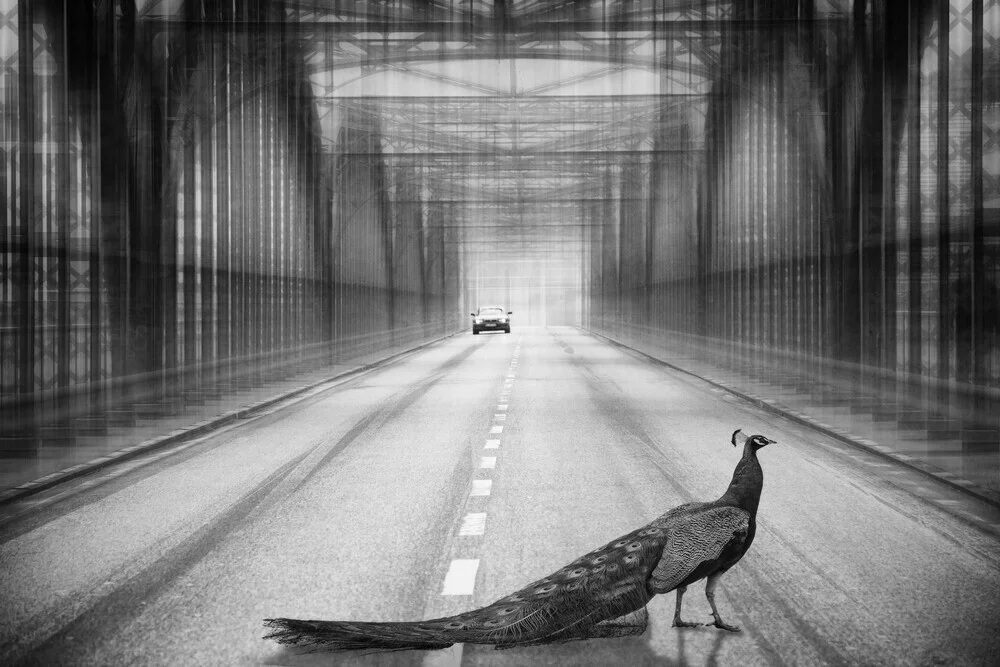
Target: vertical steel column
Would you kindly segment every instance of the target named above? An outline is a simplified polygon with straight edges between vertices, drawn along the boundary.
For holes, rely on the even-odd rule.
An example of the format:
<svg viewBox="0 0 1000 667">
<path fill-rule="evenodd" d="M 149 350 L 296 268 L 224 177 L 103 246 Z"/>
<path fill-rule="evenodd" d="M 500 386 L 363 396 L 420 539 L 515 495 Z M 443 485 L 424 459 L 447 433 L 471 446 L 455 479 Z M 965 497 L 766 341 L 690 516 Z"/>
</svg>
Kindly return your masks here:
<svg viewBox="0 0 1000 667">
<path fill-rule="evenodd" d="M 938 198 L 938 288 L 939 295 L 938 344 L 938 377 L 946 381 L 952 377 L 951 353 L 953 337 L 953 311 L 951 293 L 951 246 L 949 188 L 949 105 L 950 27 L 951 10 L 950 2 L 938 2 L 938 35 L 937 138 L 936 186 Z M 950 404 L 950 394 L 943 382 L 937 396 L 939 404 L 946 406 Z"/>
<path fill-rule="evenodd" d="M 274 47 L 272 24 L 269 16 L 257 38 L 262 41 L 265 55 L 261 64 L 262 71 L 254 73 L 262 83 L 258 88 L 260 101 L 257 128 L 260 160 L 258 174 L 257 202 L 253 208 L 260 213 L 257 224 L 257 246 L 254 251 L 258 261 L 257 323 L 262 334 L 258 351 L 270 354 L 276 350 L 275 339 L 276 311 L 274 301 L 274 269 L 273 260 L 275 256 L 274 217 L 272 209 L 275 167 L 274 152 L 275 94 L 279 86 L 273 77 Z"/>
<path fill-rule="evenodd" d="M 218 155 L 216 139 L 218 115 L 218 64 L 216 43 L 219 39 L 218 32 L 205 29 L 203 33 L 203 70 L 205 74 L 205 112 L 199 134 L 200 164 L 201 267 L 200 276 L 201 325 L 200 330 L 200 370 L 202 382 L 201 392 L 213 394 L 217 392 L 218 373 L 216 351 L 218 336 L 216 304 L 217 300 L 217 288 L 218 260 L 216 256 L 216 237 L 218 233 L 218 204 L 214 174 L 218 170 Z"/>
<path fill-rule="evenodd" d="M 440 208 L 440 213 L 438 217 L 438 223 L 441 227 L 439 232 L 440 244 L 439 254 L 441 266 L 441 292 L 440 305 L 441 309 L 438 318 L 438 330 L 443 333 L 444 323 L 446 319 L 447 305 L 447 287 L 446 264 L 446 234 L 448 226 L 453 223 L 450 215 L 446 218 L 445 216 L 452 212 L 450 207 L 445 206 Z"/>
<path fill-rule="evenodd" d="M 179 131 L 176 120 L 170 118 L 171 112 L 178 107 L 173 86 L 171 67 L 163 67 L 161 87 L 164 96 L 163 107 L 167 117 L 164 121 L 160 141 L 163 162 L 166 167 L 160 174 L 165 183 L 153 183 L 154 187 L 162 187 L 166 193 L 159 232 L 159 261 L 161 280 L 161 321 L 163 340 L 163 364 L 166 380 L 165 390 L 169 401 L 175 395 L 173 378 L 178 366 L 178 339 L 177 220 L 178 214 L 176 181 L 178 170 L 175 165 L 178 158 L 173 148 L 171 133 Z M 168 20 L 165 32 L 165 48 L 184 48 L 184 44 L 174 44 L 177 40 L 175 29 Z M 184 69 L 182 64 L 176 64 L 178 68 Z"/>
<path fill-rule="evenodd" d="M 773 164 L 776 159 L 772 143 L 772 118 L 775 81 L 771 55 L 773 30 L 763 29 L 763 34 L 755 32 L 754 45 L 761 55 L 751 61 L 751 67 L 756 69 L 754 78 L 764 83 L 758 87 L 752 88 L 748 93 L 751 97 L 747 106 L 757 119 L 748 147 L 758 157 L 755 172 L 747 179 L 753 189 L 755 204 L 750 219 L 753 225 L 749 231 L 750 247 L 748 254 L 748 263 L 751 280 L 748 298 L 754 305 L 753 329 L 750 338 L 755 347 L 751 355 L 752 370 L 757 372 L 760 362 L 759 349 L 769 344 L 772 298 L 770 291 L 772 268 L 768 259 L 769 243 L 765 241 L 772 226 L 772 221 L 768 216 L 774 212 L 769 208 L 773 200 L 769 191 L 773 174 Z M 731 316 L 735 318 L 739 315 L 734 312 Z"/>
<path fill-rule="evenodd" d="M 618 329 L 617 333 L 621 334 L 621 327 L 626 321 L 629 311 L 628 303 L 629 287 L 628 282 L 631 276 L 631 269 L 627 254 L 630 243 L 630 217 L 628 208 L 630 192 L 629 182 L 630 178 L 630 157 L 618 157 L 618 170 L 619 178 L 616 186 L 618 231 L 617 258 L 617 304 L 615 324 Z"/>
<path fill-rule="evenodd" d="M 101 296 L 104 277 L 104 261 L 102 243 L 104 228 L 104 215 L 101 195 L 103 188 L 101 164 L 102 158 L 102 111 L 98 87 L 91 87 L 81 95 L 89 96 L 86 107 L 90 112 L 81 124 L 81 139 L 91 147 L 85 155 L 89 158 L 88 173 L 81 176 L 81 185 L 88 188 L 90 210 L 89 231 L 89 246 L 87 251 L 89 287 L 88 310 L 88 351 L 89 367 L 86 374 L 92 388 L 102 381 L 103 358 L 102 353 L 104 339 Z M 88 406 L 92 415 L 103 414 L 108 398 L 107 393 L 92 389 L 88 398 Z M 91 30 L 96 34 L 98 28 L 96 18 L 92 17 L 91 25 L 77 26 L 83 30 Z M 99 71 L 99 63 L 93 63 L 91 72 Z M 88 139 L 84 133 L 90 134 Z"/>
<path fill-rule="evenodd" d="M 901 241 L 897 236 L 896 227 L 897 190 L 899 183 L 898 173 L 901 151 L 902 129 L 905 118 L 905 102 L 907 71 L 908 20 L 905 15 L 911 0 L 907 0 L 889 8 L 883 23 L 883 37 L 886 74 L 883 83 L 883 96 L 887 101 L 883 113 L 883 131 L 881 165 L 881 201 L 880 208 L 881 226 L 880 267 L 881 315 L 879 319 L 880 339 L 875 363 L 882 369 L 893 370 L 897 369 L 897 316 L 898 247 Z M 893 383 L 880 380 L 884 391 L 888 391 Z"/>
<path fill-rule="evenodd" d="M 255 57 L 251 57 L 250 88 L 245 97 L 246 112 L 248 119 L 245 129 L 245 144 L 249 149 L 244 156 L 250 167 L 249 181 L 253 189 L 245 192 L 246 208 L 244 212 L 245 235 L 246 241 L 245 268 L 248 280 L 246 318 L 250 346 L 248 352 L 253 358 L 264 350 L 267 335 L 262 291 L 263 281 L 263 246 L 265 238 L 264 217 L 261 207 L 261 191 L 265 186 L 263 174 L 264 166 L 262 124 L 264 93 L 265 89 L 263 81 L 264 76 L 260 70 L 259 51 Z M 260 365 L 258 359 L 244 363 L 249 384 L 255 388 L 260 384 Z M 250 43 L 255 50 L 261 47 L 256 27 L 250 27 Z"/>
<path fill-rule="evenodd" d="M 311 184 L 298 182 L 297 173 L 293 167 L 298 153 L 299 129 L 303 118 L 293 104 L 299 95 L 299 72 L 297 67 L 291 67 L 292 81 L 283 86 L 279 109 L 279 117 L 283 120 L 278 153 L 278 184 L 280 196 L 277 208 L 280 251 L 276 259 L 277 269 L 278 299 L 280 307 L 279 347 L 285 351 L 298 347 L 295 339 L 291 298 L 292 265 L 290 248 L 292 244 L 290 203 L 298 190 L 308 188 Z M 283 52 L 287 47 L 288 35 L 283 33 Z M 307 265 L 308 261 L 304 259 L 303 264 Z M 320 186 L 315 182 L 314 187 Z"/>
<path fill-rule="evenodd" d="M 0 149 L 0 168 L 7 177 L 0 179 L 0 205 L 2 209 L 0 215 L 0 269 L 6 277 L 0 284 L 0 299 L 5 303 L 14 303 L 18 293 L 18 286 L 14 285 L 17 249 L 14 244 L 18 236 L 18 199 L 15 175 L 20 152 L 17 148 L 19 122 L 15 112 L 5 116 L 0 125 L 0 140 L 5 148 Z M 0 362 L 0 392 L 14 394 L 18 392 L 17 380 L 18 332 L 5 328 L 0 334 L 0 351 L 4 355 Z M 19 84 L 19 72 L 11 76 L 14 64 L 22 52 L 18 44 L 14 52 L 0 63 L 0 100 L 8 108 L 12 108 L 19 87 L 11 81 L 16 78 Z M 4 8 L 7 12 L 0 15 L 0 29 L 11 29 L 17 36 L 18 32 L 14 24 L 18 6 L 7 4 Z M 0 437 L 6 436 L 13 423 L 14 416 L 6 413 L 0 419 Z M 8 326 L 16 323 L 17 312 L 13 308 L 9 313 Z"/>
<path fill-rule="evenodd" d="M 217 236 L 217 334 L 218 338 L 217 355 L 221 383 L 220 392 L 228 392 L 232 378 L 233 336 L 231 310 L 232 305 L 233 263 L 231 244 L 231 226 L 233 206 L 233 195 L 231 185 L 232 175 L 236 167 L 232 158 L 232 100 L 231 91 L 233 76 L 232 64 L 235 58 L 234 40 L 220 37 L 218 45 L 225 49 L 222 54 L 222 78 L 217 88 L 217 111 L 215 115 L 216 149 L 218 157 L 216 179 L 216 190 L 218 201 L 216 232 Z"/>
<path fill-rule="evenodd" d="M 182 370 L 177 380 L 180 400 L 186 402 L 190 393 L 200 391 L 200 365 L 198 361 L 199 344 L 198 337 L 197 278 L 200 271 L 198 252 L 199 217 L 201 213 L 196 206 L 198 198 L 197 175 L 197 164 L 200 121 L 195 112 L 179 110 L 178 115 L 187 116 L 178 123 L 176 131 L 182 133 L 181 142 L 183 147 L 174 158 L 183 161 L 178 172 L 182 181 L 176 188 L 176 192 L 183 196 L 183 201 L 176 210 L 184 218 L 177 223 L 183 237 L 177 241 L 183 259 L 177 276 L 183 281 L 180 295 L 183 301 L 179 311 L 183 320 L 179 327 L 183 340 L 179 350 L 184 354 L 178 365 Z M 194 88 L 201 82 L 197 71 L 204 66 L 201 58 L 197 56 L 194 60 L 194 70 L 184 69 L 183 79 L 186 83 L 178 92 L 182 99 L 189 100 L 191 104 L 201 104 L 200 99 L 206 92 Z M 185 48 L 198 51 L 203 37 L 199 28 L 187 27 L 186 32 Z"/>
<path fill-rule="evenodd" d="M 909 290 L 907 328 L 907 362 L 903 370 L 917 374 L 922 372 L 922 292 L 923 254 L 921 200 L 921 136 L 920 111 L 921 101 L 920 88 L 921 78 L 922 40 L 918 38 L 920 31 L 920 12 L 911 6 L 909 15 L 908 28 L 909 37 L 907 57 L 909 65 L 908 69 L 907 122 L 907 188 L 908 192 L 907 213 L 909 228 L 908 253 L 908 270 Z"/>
<path fill-rule="evenodd" d="M 768 270 L 769 335 L 767 345 L 772 349 L 789 349 L 792 338 L 789 334 L 795 327 L 794 310 L 793 306 L 795 295 L 788 280 L 788 273 L 796 259 L 789 245 L 791 221 L 795 220 L 796 226 L 809 223 L 801 216 L 801 183 L 798 179 L 790 185 L 786 167 L 791 162 L 804 169 L 799 162 L 805 137 L 802 132 L 796 132 L 797 142 L 786 141 L 791 127 L 799 131 L 803 125 L 799 120 L 799 116 L 790 114 L 786 78 L 797 62 L 789 62 L 789 49 L 785 48 L 784 41 L 793 39 L 788 30 L 775 30 L 769 48 L 778 52 L 769 67 L 774 83 L 774 96 L 769 96 L 768 131 L 770 135 L 769 150 L 773 156 L 769 173 L 769 196 L 772 202 L 768 207 L 769 241 L 765 245 Z M 795 25 L 796 36 L 800 27 Z"/>
<path fill-rule="evenodd" d="M 971 48 L 971 130 L 970 134 L 971 150 L 972 228 L 971 323 L 970 357 L 971 369 L 969 380 L 980 388 L 986 386 L 990 380 L 987 367 L 990 338 L 987 333 L 987 326 L 985 315 L 990 304 L 985 256 L 983 134 L 984 86 L 983 72 L 984 66 L 984 0 L 973 0 L 971 4 L 972 41 Z M 975 402 L 977 411 L 987 408 L 982 392 L 977 392 Z M 999 296 L 995 290 L 992 296 L 994 302 Z"/>
<path fill-rule="evenodd" d="M 232 373 L 238 387 L 245 387 L 244 368 L 245 358 L 249 351 L 247 270 L 248 235 L 247 212 L 247 180 L 250 173 L 245 156 L 247 152 L 246 141 L 247 90 L 251 87 L 247 82 L 246 55 L 250 48 L 248 32 L 250 27 L 242 25 L 235 30 L 239 33 L 238 47 L 230 66 L 235 62 L 238 75 L 231 80 L 229 106 L 235 116 L 230 122 L 229 150 L 231 165 L 230 193 L 233 204 L 230 222 L 231 236 L 231 308 L 230 323 L 232 354 Z"/>
<path fill-rule="evenodd" d="M 654 274 L 655 218 L 656 211 L 654 194 L 660 167 L 660 155 L 657 149 L 660 147 L 660 139 L 658 135 L 653 141 L 653 147 L 647 159 L 648 163 L 647 186 L 644 190 L 646 200 L 645 205 L 645 239 L 644 278 L 643 323 L 649 328 L 659 323 L 659 300 L 654 298 Z"/>
<path fill-rule="evenodd" d="M 36 151 L 35 131 L 34 30 L 33 0 L 18 0 L 18 230 L 13 236 L 18 258 L 15 264 L 14 280 L 17 285 L 15 315 L 17 330 L 17 372 L 16 391 L 29 398 L 35 388 L 35 303 L 33 263 L 35 254 L 35 235 L 38 224 L 36 201 L 35 173 Z M 30 436 L 36 428 L 34 400 L 26 400 L 20 408 L 20 423 L 25 432 L 21 434 Z"/>
<path fill-rule="evenodd" d="M 57 94 L 54 89 L 53 119 L 55 142 L 58 157 L 56 165 L 55 194 L 57 280 L 56 349 L 55 387 L 65 388 L 70 385 L 70 287 L 69 279 L 70 259 L 70 207 L 69 200 L 72 195 L 69 184 L 70 166 L 70 131 L 69 78 L 67 52 L 67 30 L 64 6 L 61 11 L 55 10 L 51 25 L 56 33 L 49 39 L 58 44 L 55 50 L 60 55 L 59 74 L 52 79 L 60 84 Z M 65 419 L 70 407 L 67 393 L 60 392 L 57 399 L 56 412 L 60 420 Z"/>
</svg>

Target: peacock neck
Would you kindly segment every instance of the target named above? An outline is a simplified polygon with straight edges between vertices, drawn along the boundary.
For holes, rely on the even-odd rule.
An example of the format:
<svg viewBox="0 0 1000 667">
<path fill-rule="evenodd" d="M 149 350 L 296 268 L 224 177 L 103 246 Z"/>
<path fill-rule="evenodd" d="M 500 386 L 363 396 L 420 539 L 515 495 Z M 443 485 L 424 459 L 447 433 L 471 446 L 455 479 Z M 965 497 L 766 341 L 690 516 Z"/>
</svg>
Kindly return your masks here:
<svg viewBox="0 0 1000 667">
<path fill-rule="evenodd" d="M 752 515 L 756 515 L 762 489 L 763 479 L 763 473 L 756 455 L 756 451 L 749 441 L 744 446 L 743 456 L 735 468 L 732 480 L 724 495 L 719 500 L 720 504 L 734 505 L 746 510 Z"/>
</svg>

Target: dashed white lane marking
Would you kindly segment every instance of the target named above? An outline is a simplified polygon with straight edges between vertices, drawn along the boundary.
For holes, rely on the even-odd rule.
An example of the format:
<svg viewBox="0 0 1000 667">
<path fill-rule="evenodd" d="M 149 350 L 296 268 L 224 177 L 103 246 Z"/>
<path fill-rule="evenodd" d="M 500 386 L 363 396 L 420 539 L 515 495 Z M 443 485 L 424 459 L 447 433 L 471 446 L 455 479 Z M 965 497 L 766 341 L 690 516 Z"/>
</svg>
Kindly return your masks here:
<svg viewBox="0 0 1000 667">
<path fill-rule="evenodd" d="M 480 458 L 480 468 L 486 469 L 490 469 L 495 468 L 496 464 L 496 457 L 487 457 L 485 456 Z"/>
<path fill-rule="evenodd" d="M 480 512 L 478 513 L 470 513 L 465 516 L 459 531 L 459 536 L 476 536 L 483 535 L 485 531 L 486 512 Z"/>
<path fill-rule="evenodd" d="M 497 421 L 505 421 L 507 415 L 502 413 L 500 413 L 494 415 L 494 419 Z"/>
<path fill-rule="evenodd" d="M 422 667 L 461 667 L 464 645 L 465 644 L 459 643 L 443 649 L 427 651 L 421 663 Z"/>
<path fill-rule="evenodd" d="M 475 479 L 472 483 L 473 485 L 470 496 L 488 496 L 491 494 L 492 480 L 488 480 Z"/>
<path fill-rule="evenodd" d="M 450 564 L 444 580 L 442 595 L 473 595 L 475 581 L 480 561 L 479 559 L 453 559 Z"/>
<path fill-rule="evenodd" d="M 488 439 L 485 445 L 485 449 L 495 449 L 499 447 L 500 443 L 500 439 Z"/>
<path fill-rule="evenodd" d="M 501 403 L 497 405 L 497 410 L 502 411 L 506 411 L 508 408 L 508 404 L 504 403 Z"/>
<path fill-rule="evenodd" d="M 492 434 L 498 434 L 502 433 L 503 429 L 503 425 L 495 425 L 491 427 L 490 432 Z"/>
</svg>

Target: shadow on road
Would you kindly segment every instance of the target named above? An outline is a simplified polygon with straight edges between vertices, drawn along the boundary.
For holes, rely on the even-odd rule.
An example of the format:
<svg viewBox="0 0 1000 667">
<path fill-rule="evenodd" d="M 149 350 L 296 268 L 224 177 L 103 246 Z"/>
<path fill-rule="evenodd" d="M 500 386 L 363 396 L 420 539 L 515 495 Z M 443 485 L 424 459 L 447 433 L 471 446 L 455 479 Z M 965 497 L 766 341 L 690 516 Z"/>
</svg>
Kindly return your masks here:
<svg viewBox="0 0 1000 667">
<path fill-rule="evenodd" d="M 718 654 L 724 642 L 738 640 L 740 636 L 706 627 L 676 631 L 676 647 L 666 656 L 655 653 L 650 645 L 648 632 L 641 636 L 616 639 L 601 639 L 577 641 L 554 645 L 496 650 L 489 646 L 465 644 L 461 664 L 467 667 L 491 667 L 505 665 L 557 666 L 562 665 L 602 667 L 612 665 L 686 667 L 692 665 L 718 666 Z M 358 667 L 412 667 L 425 665 L 425 659 L 430 664 L 454 665 L 445 658 L 439 662 L 434 659 L 439 652 L 413 651 L 370 653 L 302 653 L 287 649 L 279 649 L 264 660 L 263 664 L 285 667 L 315 667 L 332 665 Z M 705 640 L 712 642 L 708 652 L 704 652 Z"/>
</svg>

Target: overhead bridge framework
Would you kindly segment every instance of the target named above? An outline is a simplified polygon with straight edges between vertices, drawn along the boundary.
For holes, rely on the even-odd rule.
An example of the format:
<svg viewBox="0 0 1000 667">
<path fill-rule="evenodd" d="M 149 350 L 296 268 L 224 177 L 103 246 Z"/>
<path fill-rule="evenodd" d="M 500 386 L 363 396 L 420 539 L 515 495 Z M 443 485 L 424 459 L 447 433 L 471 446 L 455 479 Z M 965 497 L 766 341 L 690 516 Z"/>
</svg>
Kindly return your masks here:
<svg viewBox="0 0 1000 667">
<path fill-rule="evenodd" d="M 380 2 L 324 0 L 0 0 L 0 153 L 2 200 L 0 347 L 0 456 L 32 456 L 132 425 L 142 416 L 164 417 L 312 369 L 360 363 L 465 329 L 478 303 L 504 303 L 520 325 L 577 325 L 667 360 L 702 360 L 860 412 L 878 404 L 904 429 L 919 428 L 942 441 L 918 454 L 1000 490 L 1000 141 L 1000 0 L 565 0 L 387 0 Z"/>
</svg>

